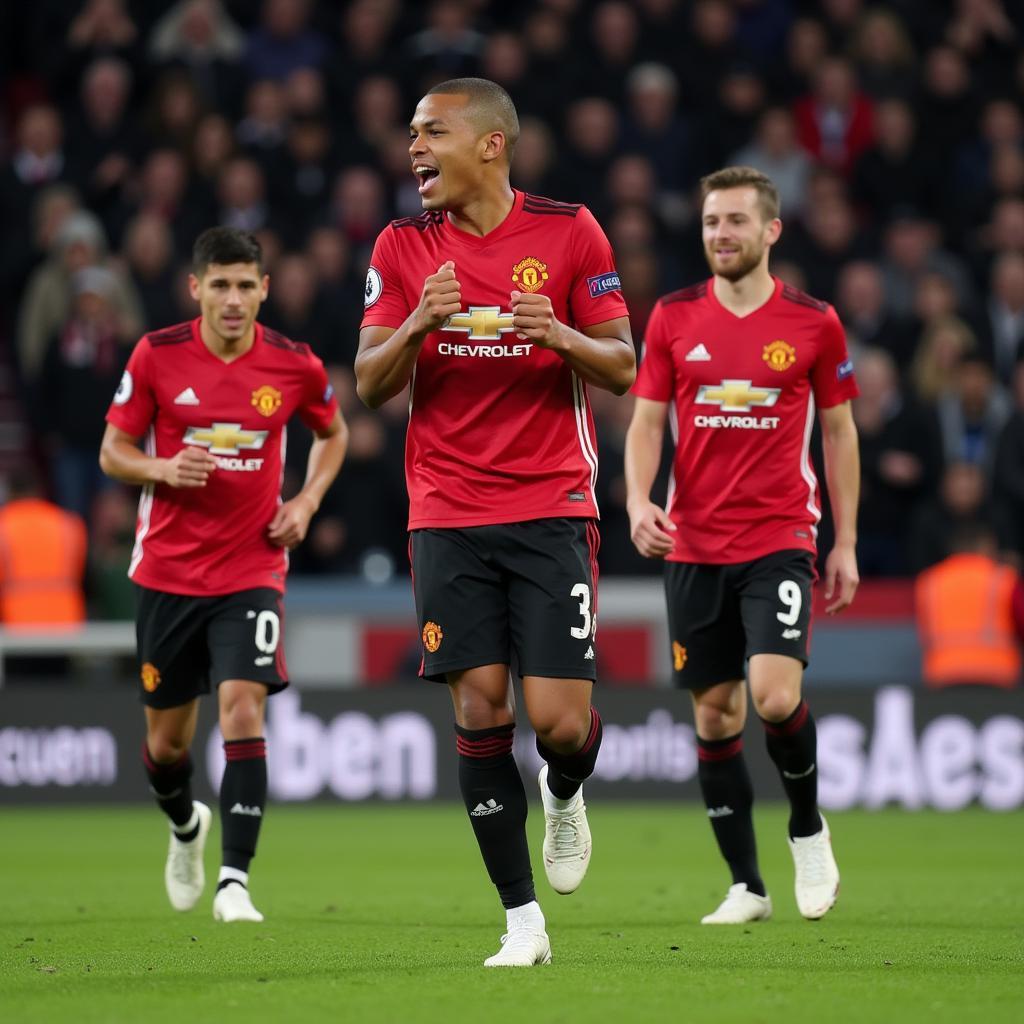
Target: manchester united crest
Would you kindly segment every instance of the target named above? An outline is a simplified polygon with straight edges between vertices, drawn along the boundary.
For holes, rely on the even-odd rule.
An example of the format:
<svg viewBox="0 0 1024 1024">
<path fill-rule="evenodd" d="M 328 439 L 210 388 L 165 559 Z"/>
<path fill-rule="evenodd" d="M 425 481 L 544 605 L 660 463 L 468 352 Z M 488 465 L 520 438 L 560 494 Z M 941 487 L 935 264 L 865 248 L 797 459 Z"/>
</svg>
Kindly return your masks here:
<svg viewBox="0 0 1024 1024">
<path fill-rule="evenodd" d="M 547 272 L 547 265 L 533 257 L 527 257 L 513 267 L 512 280 L 518 287 L 524 291 L 532 293 L 538 291 L 549 276 Z"/>
<path fill-rule="evenodd" d="M 425 648 L 429 653 L 434 653 L 439 649 L 444 634 L 439 625 L 432 621 L 428 621 L 423 628 L 422 635 L 422 641 Z"/>
<path fill-rule="evenodd" d="M 140 674 L 144 690 L 148 693 L 154 692 L 160 684 L 161 680 L 160 671 L 151 663 L 147 662 L 142 665 Z"/>
<path fill-rule="evenodd" d="M 673 666 L 675 671 L 681 671 L 685 666 L 687 659 L 687 648 L 676 641 L 672 641 L 672 646 Z"/>
<path fill-rule="evenodd" d="M 252 393 L 251 403 L 264 417 L 270 417 L 278 410 L 282 403 L 282 395 L 280 391 L 269 385 L 263 385 Z"/>
<path fill-rule="evenodd" d="M 771 369 L 778 372 L 785 371 L 796 362 L 796 353 L 793 346 L 782 340 L 775 340 L 764 346 L 762 357 Z"/>
</svg>

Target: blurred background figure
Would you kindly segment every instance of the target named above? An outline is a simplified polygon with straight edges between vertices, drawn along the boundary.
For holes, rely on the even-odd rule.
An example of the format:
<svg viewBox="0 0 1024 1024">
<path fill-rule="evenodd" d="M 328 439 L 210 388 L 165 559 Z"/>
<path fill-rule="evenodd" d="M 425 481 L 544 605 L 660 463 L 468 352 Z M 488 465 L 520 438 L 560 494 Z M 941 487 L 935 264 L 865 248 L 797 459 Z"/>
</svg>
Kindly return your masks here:
<svg viewBox="0 0 1024 1024">
<path fill-rule="evenodd" d="M 15 469 L 7 478 L 8 499 L 0 508 L 0 624 L 7 628 L 42 627 L 75 627 L 85 620 L 85 599 L 83 585 L 86 561 L 86 527 L 81 517 L 45 499 L 37 472 L 26 463 Z"/>
<path fill-rule="evenodd" d="M 984 527 L 964 525 L 953 534 L 950 556 L 920 574 L 915 581 L 915 601 L 918 629 L 923 652 L 923 675 L 926 686 L 984 685 L 1008 688 L 1021 684 L 1021 643 L 1024 638 L 1024 585 L 1016 569 L 998 561 L 996 537 Z"/>
</svg>

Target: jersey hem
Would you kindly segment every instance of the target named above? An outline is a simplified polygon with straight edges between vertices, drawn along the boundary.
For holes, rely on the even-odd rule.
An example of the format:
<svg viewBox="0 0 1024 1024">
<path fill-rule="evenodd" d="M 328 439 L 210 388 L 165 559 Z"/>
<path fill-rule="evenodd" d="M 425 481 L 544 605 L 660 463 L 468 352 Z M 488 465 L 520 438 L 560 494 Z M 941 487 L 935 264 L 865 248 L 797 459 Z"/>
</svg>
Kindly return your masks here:
<svg viewBox="0 0 1024 1024">
<path fill-rule="evenodd" d="M 784 544 L 774 543 L 762 548 L 754 548 L 744 552 L 743 557 L 698 556 L 692 553 L 676 555 L 675 553 L 666 556 L 665 562 L 701 565 L 736 565 L 786 551 L 801 551 L 809 553 L 815 558 L 818 554 L 816 545 L 800 543 Z"/>
<path fill-rule="evenodd" d="M 407 529 L 410 531 L 428 528 L 458 528 L 482 526 L 512 524 L 543 519 L 587 519 L 600 520 L 596 510 L 592 505 L 589 509 L 583 508 L 571 511 L 565 510 L 544 510 L 510 516 L 506 513 L 488 517 L 474 516 L 447 518 L 426 517 L 409 520 Z"/>
<path fill-rule="evenodd" d="M 154 591 L 188 597 L 220 597 L 256 589 L 272 589 L 283 595 L 285 591 L 284 582 L 268 581 L 262 578 L 251 582 L 235 582 L 230 586 L 223 589 L 217 588 L 204 588 L 200 590 L 162 581 L 157 582 L 141 578 L 138 572 L 128 578 L 137 585 Z"/>
</svg>

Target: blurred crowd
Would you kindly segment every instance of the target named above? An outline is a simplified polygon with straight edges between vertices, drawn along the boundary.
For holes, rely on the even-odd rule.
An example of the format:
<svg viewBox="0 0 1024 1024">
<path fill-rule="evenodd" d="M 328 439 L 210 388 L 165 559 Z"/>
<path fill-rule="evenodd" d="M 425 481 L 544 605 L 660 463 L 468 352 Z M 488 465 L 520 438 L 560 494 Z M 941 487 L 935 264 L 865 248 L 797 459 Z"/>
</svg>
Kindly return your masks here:
<svg viewBox="0 0 1024 1024">
<path fill-rule="evenodd" d="M 33 459 L 53 500 L 88 521 L 95 579 L 118 577 L 128 556 L 134 523 L 134 496 L 102 480 L 95 460 L 106 408 L 131 347 L 142 332 L 195 316 L 186 286 L 193 237 L 214 222 L 253 230 L 263 243 L 272 289 L 260 320 L 311 346 L 326 362 L 352 429 L 349 461 L 292 565 L 296 573 L 359 573 L 375 581 L 406 571 L 402 461 L 405 406 L 400 398 L 372 415 L 356 402 L 352 376 L 368 251 L 386 221 L 421 210 L 408 159 L 408 120 L 418 97 L 439 79 L 480 74 L 505 86 L 523 120 L 512 183 L 529 191 L 590 206 L 612 241 L 638 342 L 657 296 L 705 275 L 694 189 L 701 175 L 728 163 L 753 164 L 780 186 L 785 229 L 773 263 L 778 276 L 836 305 L 847 330 L 862 393 L 854 409 L 863 447 L 860 567 L 864 576 L 907 576 L 941 560 L 957 527 L 978 524 L 994 534 L 1005 559 L 1024 554 L 1024 5 L 1002 0 L 526 0 L 512 5 L 492 0 L 36 0 L 0 9 L 0 466 Z M 593 391 L 601 443 L 604 573 L 655 572 L 631 549 L 624 506 L 622 452 L 631 403 Z M 301 479 L 306 448 L 290 443 L 288 488 Z M 118 587 L 102 586 L 107 611 L 117 614 Z"/>
</svg>

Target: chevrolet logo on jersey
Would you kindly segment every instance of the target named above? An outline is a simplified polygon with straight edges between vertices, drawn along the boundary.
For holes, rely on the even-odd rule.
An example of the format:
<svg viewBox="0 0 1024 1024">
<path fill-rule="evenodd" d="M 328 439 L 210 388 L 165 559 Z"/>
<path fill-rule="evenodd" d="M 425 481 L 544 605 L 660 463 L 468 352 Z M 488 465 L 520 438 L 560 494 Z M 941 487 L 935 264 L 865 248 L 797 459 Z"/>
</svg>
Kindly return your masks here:
<svg viewBox="0 0 1024 1024">
<path fill-rule="evenodd" d="M 474 340 L 498 340 L 502 334 L 513 331 L 513 314 L 509 312 L 501 312 L 498 306 L 482 307 L 471 306 L 467 312 L 462 312 L 451 315 L 442 326 L 441 330 L 464 331 Z"/>
<path fill-rule="evenodd" d="M 769 388 L 753 387 L 751 380 L 725 379 L 718 385 L 700 385 L 695 399 L 696 403 L 719 405 L 724 412 L 746 412 L 753 406 L 773 407 L 782 391 L 778 388 Z"/>
<path fill-rule="evenodd" d="M 184 443 L 207 448 L 214 455 L 236 456 L 243 449 L 256 450 L 261 449 L 268 435 L 268 431 L 243 430 L 240 423 L 223 423 L 217 422 L 208 427 L 188 427 L 183 439 Z"/>
</svg>

